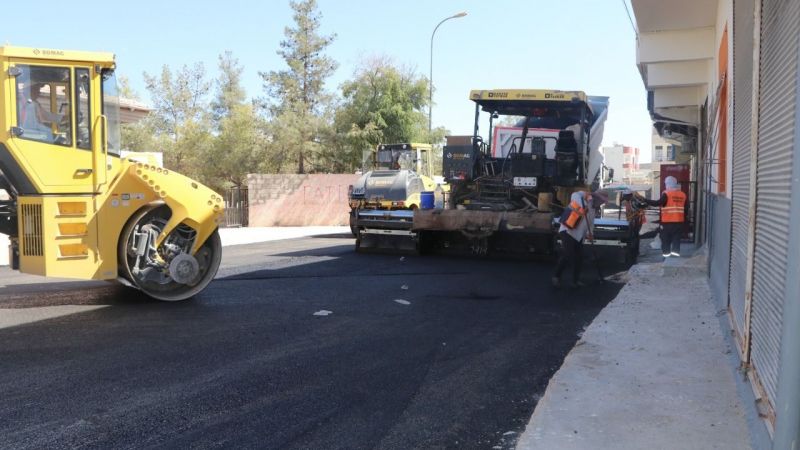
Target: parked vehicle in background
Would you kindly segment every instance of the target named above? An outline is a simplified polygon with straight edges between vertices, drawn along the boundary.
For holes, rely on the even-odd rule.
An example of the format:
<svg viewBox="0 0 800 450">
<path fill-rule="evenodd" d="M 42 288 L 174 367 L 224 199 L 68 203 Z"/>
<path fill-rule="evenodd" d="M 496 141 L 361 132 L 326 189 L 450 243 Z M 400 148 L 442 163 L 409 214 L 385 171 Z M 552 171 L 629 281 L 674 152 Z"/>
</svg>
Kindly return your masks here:
<svg viewBox="0 0 800 450">
<path fill-rule="evenodd" d="M 416 245 L 411 229 L 414 211 L 424 207 L 424 201 L 438 201 L 441 205 L 444 200 L 444 190 L 434 180 L 432 150 L 431 144 L 407 143 L 379 145 L 372 155 L 371 162 L 372 169 L 363 174 L 349 190 L 350 218 L 351 231 L 357 239 L 357 251 L 375 248 L 415 249 Z"/>
</svg>

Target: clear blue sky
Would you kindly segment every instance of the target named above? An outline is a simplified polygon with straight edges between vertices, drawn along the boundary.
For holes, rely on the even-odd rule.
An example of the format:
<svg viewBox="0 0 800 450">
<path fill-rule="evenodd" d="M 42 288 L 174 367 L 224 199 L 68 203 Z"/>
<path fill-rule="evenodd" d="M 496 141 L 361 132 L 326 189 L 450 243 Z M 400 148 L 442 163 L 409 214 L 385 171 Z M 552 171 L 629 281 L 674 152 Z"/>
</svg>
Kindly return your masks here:
<svg viewBox="0 0 800 450">
<path fill-rule="evenodd" d="M 376 0 L 318 0 L 323 33 L 338 34 L 327 53 L 340 64 L 326 88 L 336 91 L 340 83 L 349 77 L 362 57 L 386 55 L 426 76 L 429 70 L 429 49 L 431 32 L 439 20 L 464 10 L 468 16 L 443 23 L 435 37 L 434 68 L 435 104 L 433 114 L 434 126 L 444 126 L 456 134 L 471 134 L 474 105 L 467 98 L 470 89 L 517 88 L 545 88 L 586 91 L 588 95 L 609 95 L 612 100 L 603 144 L 616 142 L 640 147 L 649 156 L 650 124 L 646 109 L 646 94 L 635 63 L 635 37 L 621 0 L 437 0 L 380 1 Z M 21 46 L 110 51 L 117 55 L 118 73 L 128 76 L 134 89 L 148 102 L 141 73 L 157 74 L 164 63 L 174 67 L 203 61 L 210 76 L 216 75 L 217 55 L 230 49 L 244 66 L 244 84 L 250 97 L 263 95 L 258 72 L 285 68 L 282 59 L 276 54 L 285 26 L 292 24 L 288 0 L 242 1 L 171 0 L 118 2 L 88 0 L 67 6 L 63 1 L 42 0 L 34 7 L 24 2 L 7 2 L 3 8 L 4 23 L 0 30 L 1 42 Z"/>
</svg>

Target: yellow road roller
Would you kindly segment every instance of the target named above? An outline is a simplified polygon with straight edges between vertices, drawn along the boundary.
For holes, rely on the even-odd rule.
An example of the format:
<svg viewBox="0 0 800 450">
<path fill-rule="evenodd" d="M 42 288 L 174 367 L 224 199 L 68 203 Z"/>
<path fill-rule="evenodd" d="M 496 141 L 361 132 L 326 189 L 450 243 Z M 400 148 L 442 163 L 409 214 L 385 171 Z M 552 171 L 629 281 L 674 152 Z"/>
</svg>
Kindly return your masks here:
<svg viewBox="0 0 800 450">
<path fill-rule="evenodd" d="M 159 300 L 172 301 L 187 299 L 204 289 L 214 277 L 221 261 L 221 243 L 217 228 L 224 214 L 223 199 L 212 190 L 191 179 L 167 169 L 121 157 L 119 94 L 114 74 L 116 62 L 112 53 L 88 52 L 0 46 L 0 188 L 8 193 L 0 201 L 0 232 L 9 236 L 9 255 L 12 268 L 25 273 L 54 277 L 119 281 Z"/>
</svg>

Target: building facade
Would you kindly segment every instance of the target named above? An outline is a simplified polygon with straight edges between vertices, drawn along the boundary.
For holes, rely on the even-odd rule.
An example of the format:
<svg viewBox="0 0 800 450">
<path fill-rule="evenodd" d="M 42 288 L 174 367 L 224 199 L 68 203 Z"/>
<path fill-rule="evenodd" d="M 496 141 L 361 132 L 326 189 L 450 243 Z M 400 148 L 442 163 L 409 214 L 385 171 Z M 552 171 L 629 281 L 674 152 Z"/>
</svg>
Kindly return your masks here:
<svg viewBox="0 0 800 450">
<path fill-rule="evenodd" d="M 676 149 L 673 144 L 663 143 L 665 144 L 654 145 L 652 152 L 652 162 L 671 162 L 675 160 L 675 153 Z"/>
<path fill-rule="evenodd" d="M 668 139 L 659 135 L 654 128 L 651 140 L 651 148 L 652 162 L 656 163 L 667 162 L 676 162 L 676 156 L 680 153 L 681 147 L 679 141 Z"/>
<path fill-rule="evenodd" d="M 639 148 L 616 144 L 612 146 L 603 147 L 601 150 L 604 158 L 604 163 L 607 168 L 614 170 L 613 182 L 624 183 L 630 183 L 626 179 L 630 179 L 632 174 L 639 169 L 640 161 Z"/>
<path fill-rule="evenodd" d="M 800 0 L 631 0 L 638 30 L 637 62 L 648 92 L 648 107 L 659 137 L 681 143 L 674 158 L 689 160 L 698 206 L 695 210 L 696 237 L 708 250 L 709 282 L 716 299 L 727 312 L 743 370 L 751 384 L 758 413 L 773 440 L 774 448 L 797 448 L 800 444 L 800 221 L 800 142 L 798 116 L 798 53 L 800 49 Z"/>
</svg>

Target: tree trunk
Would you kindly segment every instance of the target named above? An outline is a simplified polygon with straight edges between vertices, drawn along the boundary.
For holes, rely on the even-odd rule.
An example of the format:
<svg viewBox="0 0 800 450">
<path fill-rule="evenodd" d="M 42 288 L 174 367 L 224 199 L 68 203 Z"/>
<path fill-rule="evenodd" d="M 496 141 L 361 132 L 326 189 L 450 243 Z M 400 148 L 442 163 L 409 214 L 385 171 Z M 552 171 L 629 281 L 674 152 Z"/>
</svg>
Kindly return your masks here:
<svg viewBox="0 0 800 450">
<path fill-rule="evenodd" d="M 305 173 L 304 166 L 304 156 L 302 148 L 299 152 L 298 163 L 298 174 L 303 174 Z"/>
</svg>

